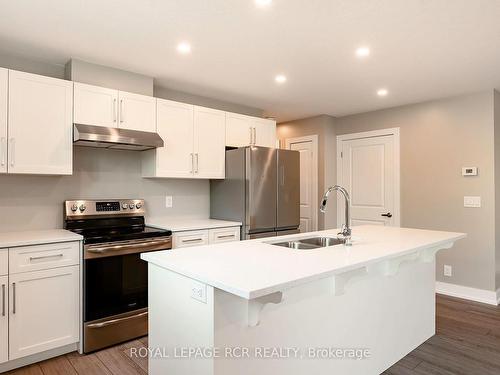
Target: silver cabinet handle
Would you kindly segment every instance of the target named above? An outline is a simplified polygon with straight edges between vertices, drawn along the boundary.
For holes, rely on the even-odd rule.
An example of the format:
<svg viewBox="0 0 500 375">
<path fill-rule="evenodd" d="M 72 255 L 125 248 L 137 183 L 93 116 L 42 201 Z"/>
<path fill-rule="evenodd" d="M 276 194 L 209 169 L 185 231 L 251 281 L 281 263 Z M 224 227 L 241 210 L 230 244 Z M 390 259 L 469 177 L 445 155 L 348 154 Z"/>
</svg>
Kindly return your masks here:
<svg viewBox="0 0 500 375">
<path fill-rule="evenodd" d="M 195 238 L 197 239 L 192 239 L 182 240 L 183 243 L 189 243 L 200 242 L 204 240 L 201 238 Z"/>
<path fill-rule="evenodd" d="M 47 255 L 43 256 L 31 257 L 29 258 L 30 262 L 34 260 L 38 260 L 50 258 L 59 257 L 63 257 L 63 254 L 56 254 L 52 255 Z"/>
<path fill-rule="evenodd" d="M 113 122 L 117 123 L 117 99 L 115 99 L 117 98 L 113 99 Z"/>
<path fill-rule="evenodd" d="M 196 166 L 195 173 L 197 174 L 199 171 L 199 155 L 198 153 L 194 154 L 196 155 Z"/>
<path fill-rule="evenodd" d="M 9 158 L 11 166 L 13 167 L 15 164 L 15 140 L 14 138 L 10 138 L 10 147 L 9 145 L 10 156 Z"/>
<path fill-rule="evenodd" d="M 2 316 L 5 316 L 6 312 L 5 313 L 6 301 L 5 284 L 2 284 Z"/>
<path fill-rule="evenodd" d="M 217 239 L 232 238 L 236 237 L 235 236 L 235 234 L 230 234 L 232 235 L 223 235 L 217 236 Z"/>
<path fill-rule="evenodd" d="M 16 314 L 16 283 L 12 283 L 13 293 L 13 314 Z"/>
<path fill-rule="evenodd" d="M 250 133 L 250 145 L 253 145 L 253 128 L 251 127 L 249 127 Z"/>
<path fill-rule="evenodd" d="M 194 174 L 194 153 L 192 153 L 190 154 L 191 158 L 191 173 Z"/>
<path fill-rule="evenodd" d="M 253 135 L 254 133 L 253 138 L 253 144 L 256 145 L 256 129 L 254 126 L 253 131 Z"/>
<path fill-rule="evenodd" d="M 1 160 L 1 164 L 3 167 L 6 163 L 6 148 L 7 150 L 6 144 L 6 140 L 3 136 L 0 141 L 0 148 Z"/>
<path fill-rule="evenodd" d="M 120 119 L 120 123 L 123 123 L 124 121 L 124 116 L 123 112 L 124 114 L 123 107 L 123 99 L 120 99 L 120 111 L 119 115 Z"/>
</svg>

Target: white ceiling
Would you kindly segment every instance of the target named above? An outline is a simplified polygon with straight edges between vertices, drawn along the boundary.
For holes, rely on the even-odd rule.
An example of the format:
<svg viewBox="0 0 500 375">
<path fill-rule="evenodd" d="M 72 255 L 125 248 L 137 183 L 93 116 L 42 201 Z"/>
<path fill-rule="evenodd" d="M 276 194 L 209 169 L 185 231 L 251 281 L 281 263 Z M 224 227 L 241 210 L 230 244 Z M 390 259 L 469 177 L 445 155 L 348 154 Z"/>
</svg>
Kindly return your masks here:
<svg viewBox="0 0 500 375">
<path fill-rule="evenodd" d="M 274 0 L 269 8 L 260 9 L 250 0 L 0 0 L 0 51 L 62 65 L 72 57 L 153 76 L 159 85 L 178 90 L 264 109 L 267 115 L 286 120 L 320 114 L 338 116 L 487 89 L 500 87 L 500 1 L 494 0 Z M 192 53 L 186 57 L 176 52 L 177 42 L 187 39 L 192 45 Z M 362 45 L 370 46 L 372 56 L 362 61 L 355 57 L 355 49 Z M 284 73 L 289 79 L 284 85 L 276 85 L 274 75 Z M 382 87 L 389 89 L 389 96 L 378 98 L 375 91 Z"/>
</svg>

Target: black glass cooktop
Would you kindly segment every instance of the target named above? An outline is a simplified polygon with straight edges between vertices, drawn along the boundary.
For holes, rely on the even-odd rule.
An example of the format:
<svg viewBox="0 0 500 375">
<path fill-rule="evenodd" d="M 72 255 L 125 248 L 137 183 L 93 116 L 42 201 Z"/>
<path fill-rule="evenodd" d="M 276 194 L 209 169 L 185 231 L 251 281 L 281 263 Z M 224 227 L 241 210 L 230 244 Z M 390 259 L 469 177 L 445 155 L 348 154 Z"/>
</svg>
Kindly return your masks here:
<svg viewBox="0 0 500 375">
<path fill-rule="evenodd" d="M 139 239 L 145 239 L 171 235 L 172 231 L 150 227 L 145 225 L 143 217 L 129 217 L 125 218 L 107 218 L 76 220 L 69 220 L 65 222 L 65 228 L 83 236 L 85 244 L 101 243 Z"/>
</svg>

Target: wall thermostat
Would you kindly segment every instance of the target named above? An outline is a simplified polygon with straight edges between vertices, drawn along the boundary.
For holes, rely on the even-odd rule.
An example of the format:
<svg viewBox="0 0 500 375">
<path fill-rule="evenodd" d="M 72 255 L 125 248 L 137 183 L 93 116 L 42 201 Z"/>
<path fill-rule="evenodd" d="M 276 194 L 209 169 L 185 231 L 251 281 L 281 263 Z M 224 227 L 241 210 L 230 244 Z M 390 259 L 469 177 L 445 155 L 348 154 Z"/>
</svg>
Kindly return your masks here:
<svg viewBox="0 0 500 375">
<path fill-rule="evenodd" d="M 462 170 L 462 175 L 465 176 L 477 176 L 478 174 L 478 168 L 476 167 L 463 167 Z"/>
</svg>

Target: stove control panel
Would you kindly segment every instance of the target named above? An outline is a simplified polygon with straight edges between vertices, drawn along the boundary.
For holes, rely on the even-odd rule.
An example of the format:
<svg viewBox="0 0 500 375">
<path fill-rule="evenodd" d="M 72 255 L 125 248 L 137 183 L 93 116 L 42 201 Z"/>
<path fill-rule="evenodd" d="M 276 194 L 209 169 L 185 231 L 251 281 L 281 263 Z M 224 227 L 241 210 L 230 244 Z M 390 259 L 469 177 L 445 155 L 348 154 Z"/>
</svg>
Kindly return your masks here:
<svg viewBox="0 0 500 375">
<path fill-rule="evenodd" d="M 76 219 L 85 217 L 116 216 L 144 216 L 145 212 L 144 207 L 144 200 L 140 199 L 124 199 L 122 200 L 79 200 L 65 201 L 64 206 L 65 211 L 64 213 L 65 219 Z"/>
</svg>

